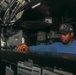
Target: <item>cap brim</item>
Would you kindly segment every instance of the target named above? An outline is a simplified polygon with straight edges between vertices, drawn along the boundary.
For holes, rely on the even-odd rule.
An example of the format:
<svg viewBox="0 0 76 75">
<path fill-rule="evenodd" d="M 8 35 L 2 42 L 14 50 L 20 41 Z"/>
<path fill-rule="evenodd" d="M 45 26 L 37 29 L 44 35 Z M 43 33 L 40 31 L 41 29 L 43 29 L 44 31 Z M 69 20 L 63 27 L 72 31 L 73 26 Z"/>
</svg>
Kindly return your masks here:
<svg viewBox="0 0 76 75">
<path fill-rule="evenodd" d="M 61 34 L 66 34 L 70 32 L 68 31 L 64 31 L 61 30 L 57 32 Z"/>
</svg>

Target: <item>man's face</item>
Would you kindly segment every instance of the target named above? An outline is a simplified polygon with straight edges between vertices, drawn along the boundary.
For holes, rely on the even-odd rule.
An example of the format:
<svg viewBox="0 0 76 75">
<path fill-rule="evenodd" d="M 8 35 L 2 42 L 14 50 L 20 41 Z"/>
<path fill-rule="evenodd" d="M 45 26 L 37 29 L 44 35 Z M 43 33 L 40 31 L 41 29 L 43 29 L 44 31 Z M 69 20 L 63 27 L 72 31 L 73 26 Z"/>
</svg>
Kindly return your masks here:
<svg viewBox="0 0 76 75">
<path fill-rule="evenodd" d="M 63 43 L 68 45 L 69 44 L 72 42 L 73 32 L 69 32 L 71 33 L 64 34 L 60 34 L 60 38 Z"/>
</svg>

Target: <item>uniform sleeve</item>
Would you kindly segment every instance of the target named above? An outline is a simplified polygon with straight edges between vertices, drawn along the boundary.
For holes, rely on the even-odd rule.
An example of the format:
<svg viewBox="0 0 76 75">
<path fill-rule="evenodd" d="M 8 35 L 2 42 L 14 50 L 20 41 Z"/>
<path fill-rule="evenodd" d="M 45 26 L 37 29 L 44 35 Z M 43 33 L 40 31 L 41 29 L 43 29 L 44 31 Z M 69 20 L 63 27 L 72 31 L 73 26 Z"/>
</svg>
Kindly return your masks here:
<svg viewBox="0 0 76 75">
<path fill-rule="evenodd" d="M 30 46 L 30 51 L 31 53 L 44 54 L 49 54 L 57 51 L 55 49 L 55 44 L 50 44 L 48 45 L 40 45 L 34 46 Z"/>
</svg>

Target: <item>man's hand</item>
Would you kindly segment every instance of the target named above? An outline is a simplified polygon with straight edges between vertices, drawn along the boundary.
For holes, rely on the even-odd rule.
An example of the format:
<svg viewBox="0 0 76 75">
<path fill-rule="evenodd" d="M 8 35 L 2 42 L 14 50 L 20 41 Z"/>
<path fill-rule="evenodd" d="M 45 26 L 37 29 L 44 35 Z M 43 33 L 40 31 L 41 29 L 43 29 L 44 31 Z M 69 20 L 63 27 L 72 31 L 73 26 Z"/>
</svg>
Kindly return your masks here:
<svg viewBox="0 0 76 75">
<path fill-rule="evenodd" d="M 68 59 L 72 59 L 73 58 L 71 54 L 65 54 L 64 53 L 63 58 Z"/>
<path fill-rule="evenodd" d="M 17 47 L 17 51 L 23 53 L 29 53 L 29 48 L 26 44 L 22 44 Z"/>
</svg>

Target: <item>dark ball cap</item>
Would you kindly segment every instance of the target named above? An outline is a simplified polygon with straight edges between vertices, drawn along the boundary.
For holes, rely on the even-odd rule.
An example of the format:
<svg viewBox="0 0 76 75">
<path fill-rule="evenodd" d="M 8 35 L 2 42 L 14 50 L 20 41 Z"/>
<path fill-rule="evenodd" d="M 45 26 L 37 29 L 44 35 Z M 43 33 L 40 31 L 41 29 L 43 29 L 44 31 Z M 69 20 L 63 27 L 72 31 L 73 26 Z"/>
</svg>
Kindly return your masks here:
<svg viewBox="0 0 76 75">
<path fill-rule="evenodd" d="M 66 34 L 70 32 L 73 32 L 73 26 L 70 24 L 62 24 L 60 27 L 58 32 L 64 34 Z"/>
</svg>

